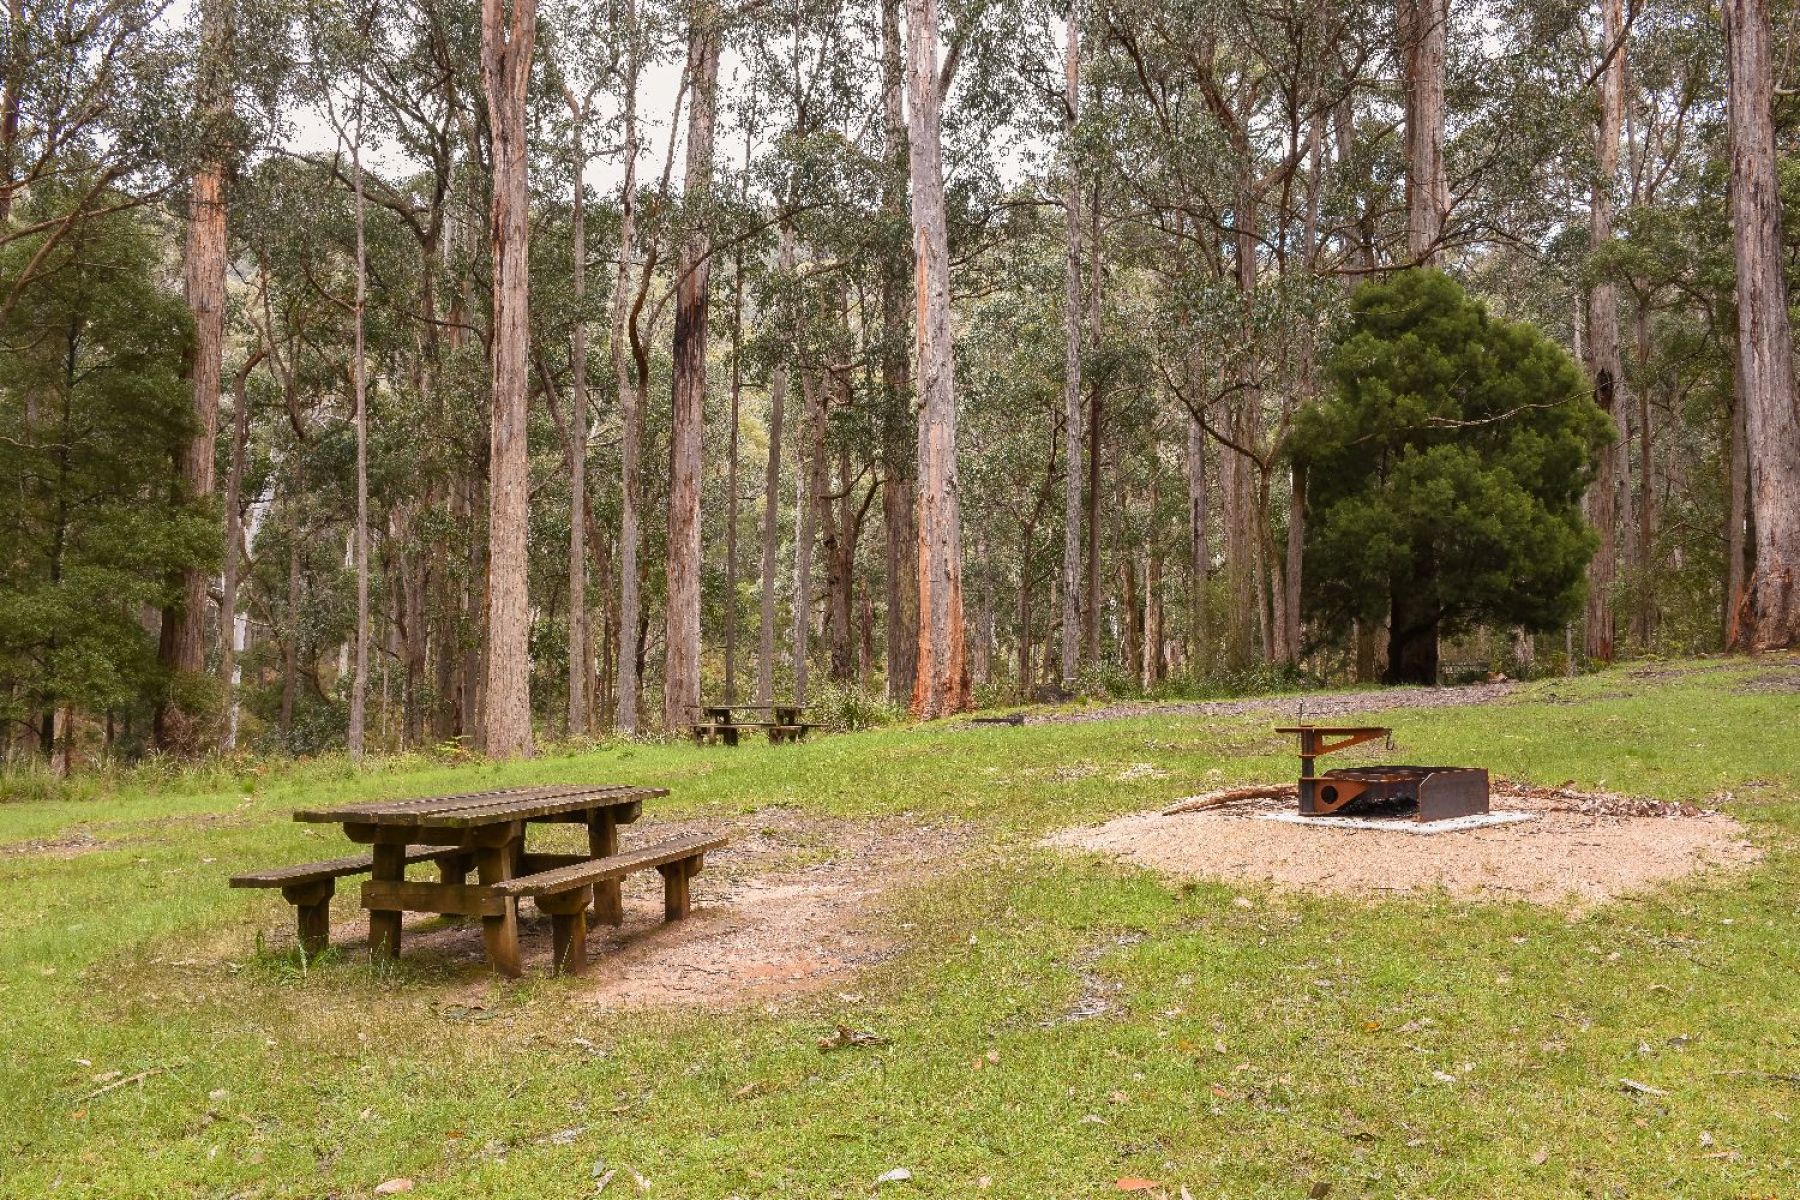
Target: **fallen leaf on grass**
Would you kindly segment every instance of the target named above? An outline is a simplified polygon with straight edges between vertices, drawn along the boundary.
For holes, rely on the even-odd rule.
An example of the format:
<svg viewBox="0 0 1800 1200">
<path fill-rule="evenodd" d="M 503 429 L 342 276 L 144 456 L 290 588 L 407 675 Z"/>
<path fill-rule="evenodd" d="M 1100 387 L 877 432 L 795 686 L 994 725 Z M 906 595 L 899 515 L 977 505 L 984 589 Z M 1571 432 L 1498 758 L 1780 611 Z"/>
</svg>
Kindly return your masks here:
<svg viewBox="0 0 1800 1200">
<path fill-rule="evenodd" d="M 854 1029 L 839 1023 L 834 1034 L 818 1040 L 818 1046 L 821 1052 L 853 1047 L 873 1047 L 887 1044 L 888 1039 L 872 1031 Z"/>
<path fill-rule="evenodd" d="M 1548 1160 L 1549 1156 L 1549 1152 L 1547 1148 L 1541 1148 L 1531 1156 L 1531 1161 L 1536 1165 L 1544 1165 Z"/>
<path fill-rule="evenodd" d="M 876 1178 L 876 1184 L 901 1183 L 912 1181 L 913 1175 L 907 1168 L 899 1167 L 885 1172 Z"/>
<path fill-rule="evenodd" d="M 1125 1192 L 1146 1191 L 1160 1186 L 1157 1181 L 1139 1177 L 1127 1177 L 1118 1179 L 1115 1185 L 1115 1190 Z"/>
<path fill-rule="evenodd" d="M 374 1195 L 391 1195 L 411 1192 L 415 1186 L 413 1179 L 402 1177 L 386 1180 L 374 1188 Z"/>
</svg>

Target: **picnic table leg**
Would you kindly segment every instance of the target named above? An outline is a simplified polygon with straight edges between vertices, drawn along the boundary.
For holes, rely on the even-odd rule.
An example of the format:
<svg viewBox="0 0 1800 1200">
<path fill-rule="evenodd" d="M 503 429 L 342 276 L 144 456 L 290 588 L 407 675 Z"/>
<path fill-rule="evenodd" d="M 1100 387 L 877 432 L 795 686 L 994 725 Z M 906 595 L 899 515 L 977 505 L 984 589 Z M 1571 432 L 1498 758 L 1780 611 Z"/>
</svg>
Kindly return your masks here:
<svg viewBox="0 0 1800 1200">
<path fill-rule="evenodd" d="M 619 845 L 616 815 L 610 807 L 592 810 L 589 822 L 589 841 L 590 855 L 595 858 L 610 857 L 618 853 Z M 593 893 L 596 920 L 617 927 L 623 924 L 622 880 L 605 880 L 595 885 Z"/>
<path fill-rule="evenodd" d="M 328 878 L 314 882 L 283 887 L 282 896 L 296 908 L 299 942 L 305 955 L 310 958 L 323 953 L 329 946 L 329 905 L 335 889 L 334 880 Z"/>
<path fill-rule="evenodd" d="M 687 917 L 691 911 L 689 878 L 700 870 L 703 860 L 697 856 L 658 866 L 659 873 L 663 876 L 665 887 L 665 921 L 674 921 Z"/>
<path fill-rule="evenodd" d="M 369 945 L 372 957 L 378 960 L 398 958 L 400 950 L 402 912 L 395 910 L 369 910 Z M 373 857 L 371 877 L 375 881 L 399 882 L 404 880 L 406 849 L 404 844 L 378 842 L 372 848 Z"/>
<path fill-rule="evenodd" d="M 508 977 L 518 977 L 522 972 L 518 931 L 517 899 L 509 897 L 503 900 L 504 911 L 502 915 L 482 918 L 484 942 L 491 962 L 498 973 Z M 518 845 L 522 844 L 522 835 L 497 846 L 480 848 L 476 855 L 478 879 L 483 886 L 491 886 L 514 877 L 513 867 Z"/>
<path fill-rule="evenodd" d="M 468 875 L 473 866 L 468 855 L 458 855 L 447 855 L 439 859 L 440 882 L 450 885 L 465 885 Z"/>
<path fill-rule="evenodd" d="M 569 892 L 539 897 L 537 902 L 540 910 L 551 915 L 553 939 L 553 974 L 579 975 L 585 971 L 587 962 L 586 949 L 587 924 L 586 911 L 591 899 L 588 888 L 580 888 Z"/>
</svg>

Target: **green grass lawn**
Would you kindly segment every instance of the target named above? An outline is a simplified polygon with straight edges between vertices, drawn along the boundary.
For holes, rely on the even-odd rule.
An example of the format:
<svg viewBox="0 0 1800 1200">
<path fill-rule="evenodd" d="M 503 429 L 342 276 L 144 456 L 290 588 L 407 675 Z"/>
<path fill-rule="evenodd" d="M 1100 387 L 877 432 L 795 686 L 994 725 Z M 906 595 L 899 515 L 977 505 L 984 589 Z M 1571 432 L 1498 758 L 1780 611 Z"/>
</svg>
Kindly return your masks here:
<svg viewBox="0 0 1800 1200">
<path fill-rule="evenodd" d="M 895 729 L 823 738 L 798 747 L 629 746 L 517 765 L 352 772 L 334 764 L 203 788 L 0 805 L 0 1196 L 357 1197 L 398 1176 L 429 1197 L 585 1197 L 615 1167 L 606 1195 L 635 1195 L 634 1170 L 668 1197 L 1100 1196 L 1130 1176 L 1159 1181 L 1166 1196 L 1300 1197 L 1324 1183 L 1334 1197 L 1800 1197 L 1800 693 L 1747 686 L 1766 665 L 1709 662 L 1538 683 L 1493 706 L 1389 713 L 1408 759 L 1482 764 L 1518 778 L 1701 801 L 1719 795 L 1768 853 L 1759 865 L 1572 916 L 1520 903 L 1466 904 L 1444 898 L 1356 902 L 1165 882 L 1147 873 L 1036 849 L 1038 835 L 1227 783 L 1291 776 L 1295 760 L 1268 718 L 1157 718 L 989 729 Z M 977 833 L 968 859 L 899 900 L 900 952 L 839 991 L 730 1012 L 611 1013 L 574 1001 L 581 984 L 538 977 L 486 984 L 464 967 L 416 954 L 378 972 L 349 950 L 307 970 L 257 947 L 257 932 L 289 927 L 278 895 L 226 889 L 231 870 L 328 856 L 337 835 L 286 819 L 297 804 L 567 779 L 664 784 L 663 815 L 741 814 L 780 804 L 823 815 L 955 817 Z M 1086 1021 L 1064 1019 L 1094 976 L 1114 988 L 1112 1010 Z M 823 1052 L 817 1042 L 840 1021 L 881 1034 L 885 1044 Z M 487 987 L 485 1020 L 454 1020 L 473 985 Z M 876 1187 L 876 1176 L 901 1166 L 912 1181 Z"/>
</svg>

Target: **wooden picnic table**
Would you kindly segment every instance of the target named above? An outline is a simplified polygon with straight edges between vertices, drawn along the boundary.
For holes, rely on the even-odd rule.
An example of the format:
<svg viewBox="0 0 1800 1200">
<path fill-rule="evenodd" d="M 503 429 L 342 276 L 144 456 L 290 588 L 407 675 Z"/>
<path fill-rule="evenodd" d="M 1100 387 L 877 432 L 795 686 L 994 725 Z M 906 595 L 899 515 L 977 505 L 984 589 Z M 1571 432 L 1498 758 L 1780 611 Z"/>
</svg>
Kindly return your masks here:
<svg viewBox="0 0 1800 1200">
<path fill-rule="evenodd" d="M 727 745 L 738 745 L 738 732 L 745 728 L 765 727 L 772 742 L 800 740 L 812 726 L 803 721 L 803 713 L 812 706 L 791 702 L 753 703 L 704 703 L 687 706 L 701 714 L 700 719 L 690 728 L 697 743 L 722 738 Z M 770 718 L 766 721 L 746 720 L 738 716 L 740 712 L 748 713 L 767 712 Z"/>
<path fill-rule="evenodd" d="M 298 810 L 296 821 L 341 825 L 350 841 L 372 847 L 371 879 L 363 886 L 362 905 L 369 910 L 371 951 L 378 957 L 398 955 L 403 912 L 480 916 L 488 955 L 497 972 L 514 977 L 521 972 L 517 896 L 493 890 L 511 879 L 614 857 L 619 853 L 618 826 L 638 820 L 645 799 L 668 795 L 663 787 L 551 785 Z M 588 854 L 530 853 L 525 846 L 528 824 L 573 823 L 587 826 Z M 618 878 L 595 882 L 593 900 L 597 919 L 619 925 L 624 914 Z M 440 847 L 438 882 L 406 880 L 406 863 L 426 857 L 419 849 Z M 466 883 L 471 868 L 477 873 L 478 886 Z"/>
</svg>

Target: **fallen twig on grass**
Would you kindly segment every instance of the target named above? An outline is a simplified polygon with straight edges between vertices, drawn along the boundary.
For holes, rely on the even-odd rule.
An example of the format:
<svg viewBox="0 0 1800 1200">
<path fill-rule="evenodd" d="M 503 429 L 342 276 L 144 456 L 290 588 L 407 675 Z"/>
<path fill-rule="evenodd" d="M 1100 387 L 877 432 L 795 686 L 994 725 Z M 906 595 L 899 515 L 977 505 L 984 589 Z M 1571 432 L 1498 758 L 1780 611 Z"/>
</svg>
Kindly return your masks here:
<svg viewBox="0 0 1800 1200">
<path fill-rule="evenodd" d="M 1218 791 L 1192 796 L 1182 799 L 1162 810 L 1162 815 L 1175 815 L 1211 809 L 1250 799 L 1278 799 L 1293 798 L 1297 796 L 1297 787 L 1292 784 L 1274 784 L 1270 785 L 1254 785 Z"/>
<path fill-rule="evenodd" d="M 140 1083 L 150 1077 L 163 1072 L 166 1068 L 158 1066 L 150 1068 L 132 1075 L 112 1081 L 81 1097 L 78 1103 L 85 1103 L 112 1091 L 134 1083 Z"/>
</svg>

